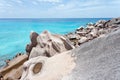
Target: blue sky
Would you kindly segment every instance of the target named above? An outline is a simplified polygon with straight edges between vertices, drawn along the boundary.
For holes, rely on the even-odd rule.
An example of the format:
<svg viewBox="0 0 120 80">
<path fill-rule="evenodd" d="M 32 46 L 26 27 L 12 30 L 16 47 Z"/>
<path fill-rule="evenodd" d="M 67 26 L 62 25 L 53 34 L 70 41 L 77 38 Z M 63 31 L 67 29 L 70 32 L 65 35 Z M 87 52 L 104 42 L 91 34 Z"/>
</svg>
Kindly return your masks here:
<svg viewBox="0 0 120 80">
<path fill-rule="evenodd" d="M 120 17 L 120 0 L 0 0 L 0 18 L 84 18 L 99 17 L 97 18 L 106 17 Z"/>
</svg>

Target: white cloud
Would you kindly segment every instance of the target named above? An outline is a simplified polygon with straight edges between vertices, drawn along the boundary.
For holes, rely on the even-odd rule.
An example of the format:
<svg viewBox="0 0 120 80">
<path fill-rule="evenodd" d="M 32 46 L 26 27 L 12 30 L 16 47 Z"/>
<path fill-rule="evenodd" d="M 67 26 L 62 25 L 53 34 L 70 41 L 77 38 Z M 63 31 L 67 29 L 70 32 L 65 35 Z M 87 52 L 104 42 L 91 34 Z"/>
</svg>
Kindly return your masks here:
<svg viewBox="0 0 120 80">
<path fill-rule="evenodd" d="M 36 1 L 43 2 L 47 2 L 54 3 L 58 3 L 62 1 L 63 0 L 38 0 Z"/>
<path fill-rule="evenodd" d="M 112 1 L 104 0 L 0 0 L 0 12 L 4 12 L 5 14 L 9 16 L 13 15 L 13 17 L 17 15 L 19 17 L 23 16 L 26 17 L 57 17 L 55 18 L 60 17 L 83 17 L 100 16 L 105 16 L 109 15 L 110 16 L 114 16 L 119 15 L 120 11 L 118 9 L 120 6 L 120 0 L 110 0 Z M 2 13 L 0 13 L 0 15 L 5 15 Z M 9 13 L 11 12 L 10 11 L 14 13 L 10 14 Z M 6 10 L 7 12 L 7 13 L 5 12 Z"/>
<path fill-rule="evenodd" d="M 23 0 L 13 0 L 16 2 L 20 4 L 24 3 L 21 1 Z"/>
<path fill-rule="evenodd" d="M 37 5 L 38 5 L 38 2 L 34 1 L 33 0 L 32 4 Z"/>
<path fill-rule="evenodd" d="M 77 10 L 75 9 L 80 10 L 86 9 L 95 8 L 102 7 L 107 6 L 105 7 L 109 6 L 113 6 L 120 5 L 120 0 L 113 0 L 108 2 L 107 0 L 88 0 L 84 1 L 78 0 L 72 0 L 67 3 L 65 4 L 60 4 L 55 7 L 52 8 L 54 9 L 58 9 L 59 11 L 59 9 L 64 11 L 65 10 Z"/>
<path fill-rule="evenodd" d="M 4 0 L 0 0 L 0 6 L 2 9 L 11 8 L 12 6 L 13 5 Z"/>
</svg>

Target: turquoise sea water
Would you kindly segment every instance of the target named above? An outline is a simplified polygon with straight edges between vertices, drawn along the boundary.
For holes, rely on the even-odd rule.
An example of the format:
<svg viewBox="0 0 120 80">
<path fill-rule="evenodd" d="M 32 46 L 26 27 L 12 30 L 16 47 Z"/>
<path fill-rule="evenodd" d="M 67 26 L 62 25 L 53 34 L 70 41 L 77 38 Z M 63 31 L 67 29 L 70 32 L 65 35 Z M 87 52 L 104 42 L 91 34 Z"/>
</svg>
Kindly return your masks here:
<svg viewBox="0 0 120 80">
<path fill-rule="evenodd" d="M 77 18 L 77 19 L 72 18 L 67 19 L 63 18 L 65 19 L 0 19 L 0 60 L 4 60 L 3 57 L 7 58 L 12 57 L 17 53 L 20 52 L 25 52 L 25 48 L 26 44 L 30 42 L 29 36 L 31 31 L 34 31 L 40 33 L 45 30 L 47 30 L 53 33 L 62 34 L 66 34 L 66 33 L 74 31 L 75 29 L 81 26 L 85 26 L 87 23 L 92 22 L 94 23 L 99 20 L 104 20 L 102 19 L 107 20 L 111 18 L 79 18 L 81 19 Z"/>
</svg>

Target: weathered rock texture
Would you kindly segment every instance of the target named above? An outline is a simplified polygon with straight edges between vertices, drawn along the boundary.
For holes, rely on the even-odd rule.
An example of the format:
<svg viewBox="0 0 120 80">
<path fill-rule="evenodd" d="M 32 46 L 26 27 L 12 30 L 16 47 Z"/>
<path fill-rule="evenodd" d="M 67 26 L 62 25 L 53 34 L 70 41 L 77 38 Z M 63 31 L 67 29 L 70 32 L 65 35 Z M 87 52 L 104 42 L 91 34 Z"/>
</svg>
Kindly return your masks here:
<svg viewBox="0 0 120 80">
<path fill-rule="evenodd" d="M 32 58 L 24 64 L 24 72 L 22 76 L 21 80 L 58 80 L 120 80 L 120 29 L 117 30 L 103 37 L 100 37 L 93 40 L 88 43 L 85 43 L 83 44 L 79 47 L 71 51 L 64 53 L 59 54 L 52 57 L 44 57 L 40 56 L 38 57 Z M 34 67 L 37 63 L 41 63 L 43 64 L 41 66 L 40 64 L 38 68 L 35 69 L 39 70 L 38 72 L 37 74 L 33 73 Z M 42 68 L 40 67 L 42 66 Z"/>
<path fill-rule="evenodd" d="M 48 57 L 39 56 L 34 58 L 31 58 L 29 61 L 25 62 L 23 66 L 24 70 L 22 77 L 20 80 L 60 80 L 64 77 L 62 76 L 65 76 L 70 73 L 75 66 L 74 60 L 76 59 L 74 58 L 72 58 L 72 56 L 71 51 L 67 51 L 69 52 L 64 52 L 62 53 L 48 58 Z"/>
<path fill-rule="evenodd" d="M 62 36 L 60 35 L 56 35 L 49 33 L 51 32 L 46 31 L 42 32 L 36 39 L 38 39 L 34 42 L 37 43 L 35 47 L 33 47 L 30 53 L 29 59 L 30 58 L 31 58 L 39 56 L 45 56 L 50 57 L 56 54 L 69 50 L 73 49 L 74 47 L 69 40 L 68 40 Z"/>
<path fill-rule="evenodd" d="M 107 35 L 104 37 L 98 38 L 91 41 L 87 43 L 83 44 L 78 48 L 77 48 L 74 50 L 73 51 L 77 57 L 76 64 L 76 66 L 72 73 L 68 76 L 67 76 L 65 80 L 120 80 L 120 50 L 120 28 L 119 30 L 111 33 L 112 34 Z"/>
<path fill-rule="evenodd" d="M 60 54 L 59 53 L 73 49 L 74 47 L 69 40 L 68 40 L 62 36 L 58 35 L 54 35 L 48 32 L 49 31 L 45 31 L 39 35 L 35 32 L 32 32 L 30 36 L 31 42 L 31 43 L 26 46 L 26 52 L 30 55 L 24 54 L 26 55 L 19 54 L 15 56 L 13 60 L 6 60 L 6 64 L 7 64 L 5 68 L 3 68 L 0 72 L 0 79 L 4 78 L 4 80 L 15 80 L 20 79 L 20 78 L 22 74 L 22 65 L 26 60 L 27 62 L 28 57 L 31 58 L 37 57 L 39 56 L 43 56 L 50 57 L 56 54 Z M 33 70 L 35 74 L 37 71 L 36 69 Z M 36 67 L 39 67 L 37 64 Z"/>
</svg>

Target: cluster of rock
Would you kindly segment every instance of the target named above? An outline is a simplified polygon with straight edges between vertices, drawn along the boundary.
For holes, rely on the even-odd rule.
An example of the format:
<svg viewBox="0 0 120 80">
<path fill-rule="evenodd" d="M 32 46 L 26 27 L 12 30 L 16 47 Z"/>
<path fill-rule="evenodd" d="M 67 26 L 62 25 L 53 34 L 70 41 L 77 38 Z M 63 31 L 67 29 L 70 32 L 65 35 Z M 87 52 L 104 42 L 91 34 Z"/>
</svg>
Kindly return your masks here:
<svg viewBox="0 0 120 80">
<path fill-rule="evenodd" d="M 74 47 L 69 40 L 60 35 L 53 34 L 49 33 L 51 32 L 46 31 L 42 32 L 40 35 L 36 34 L 38 33 L 32 32 L 30 37 L 31 39 L 31 43 L 27 45 L 26 50 L 26 51 L 29 55 L 29 59 L 34 57 L 41 56 L 45 56 L 50 57 L 56 54 L 69 50 L 73 49 Z"/>
<path fill-rule="evenodd" d="M 84 44 L 80 45 L 80 47 L 76 48 L 73 50 L 72 49 L 72 54 L 73 52 L 76 58 L 75 62 L 76 66 L 74 68 L 71 73 L 66 76 L 62 77 L 64 78 L 59 80 L 120 80 L 120 28 L 117 28 L 117 30 L 107 34 L 107 35 L 103 37 L 97 38 L 91 41 Z"/>
<path fill-rule="evenodd" d="M 117 29 L 120 25 L 120 18 L 114 18 L 114 19 L 106 21 L 105 20 L 101 20 L 95 23 L 96 24 L 90 23 L 86 25 L 88 26 L 84 27 L 81 27 L 77 29 L 76 30 L 75 32 L 64 35 L 68 38 L 69 38 L 69 39 L 72 43 L 73 45 L 78 46 L 85 42 L 87 42 L 94 39 L 95 38 L 104 36 L 106 34 L 116 30 L 116 27 Z"/>
<path fill-rule="evenodd" d="M 6 60 L 6 64 L 8 64 L 1 70 L 0 71 L 0 80 L 18 80 L 20 79 L 22 75 L 23 69 L 27 69 L 25 68 L 23 68 L 23 63 L 32 58 L 40 56 L 48 57 L 55 56 L 53 55 L 57 54 L 73 49 L 74 47 L 69 40 L 60 35 L 52 34 L 50 32 L 46 31 L 45 31 L 40 34 L 35 33 L 37 32 L 31 32 L 30 37 L 31 43 L 29 44 L 27 44 L 26 49 L 26 54 L 22 55 L 24 54 L 17 54 L 15 58 L 12 60 Z M 32 70 L 36 72 L 37 71 L 39 70 L 36 70 L 36 67 L 35 68 L 35 70 Z"/>
<path fill-rule="evenodd" d="M 59 80 L 119 80 L 120 78 L 120 63 L 119 65 L 120 59 L 120 27 L 114 28 L 115 27 L 109 29 L 111 29 L 111 30 L 107 35 L 103 37 L 97 38 L 93 40 L 88 43 L 84 44 L 79 47 L 72 50 L 63 52 L 60 54 L 55 55 L 51 57 L 40 56 L 36 57 L 30 59 L 24 63 L 23 68 L 24 68 L 22 76 L 20 80 Z M 120 24 L 116 24 L 119 26 Z"/>
<path fill-rule="evenodd" d="M 74 33 L 70 33 L 64 36 L 53 34 L 49 33 L 51 32 L 45 31 L 40 34 L 39 34 L 35 32 L 31 32 L 30 37 L 31 43 L 27 44 L 26 49 L 26 54 L 18 54 L 11 60 L 6 60 L 6 64 L 7 64 L 4 68 L 0 70 L 0 80 L 48 80 L 87 80 L 91 79 L 92 80 L 96 80 L 96 79 L 93 74 L 91 77 L 95 79 L 92 79 L 87 77 L 90 77 L 88 73 L 92 74 L 97 71 L 98 66 L 94 65 L 94 63 L 101 65 L 103 64 L 99 63 L 104 56 L 98 55 L 101 54 L 106 55 L 111 49 L 112 54 L 115 56 L 113 53 L 116 51 L 120 52 L 119 51 L 119 47 L 120 43 L 118 39 L 120 39 L 119 35 L 120 33 L 120 28 L 119 30 L 120 24 L 120 18 L 116 18 L 108 21 L 101 20 L 94 24 L 88 24 L 86 28 L 81 27 L 77 29 Z M 105 66 L 108 66 L 104 69 L 108 69 L 109 65 L 106 62 Z M 107 34 L 112 32 L 115 32 L 111 34 L 109 35 L 111 36 L 105 36 Z M 87 42 L 90 41 L 88 44 L 84 44 L 82 45 L 80 44 L 84 43 Z M 75 48 L 75 46 L 78 46 L 81 45 L 81 47 Z M 101 77 L 100 80 L 102 80 L 106 78 Z M 106 57 L 112 58 L 111 57 L 111 56 L 105 56 Z M 96 58 L 100 56 L 100 60 Z M 102 47 L 102 48 L 98 46 L 99 45 L 103 46 Z M 116 42 L 113 41 L 114 38 Z M 104 70 L 101 71 L 105 73 Z M 115 65 L 111 64 L 111 66 Z M 111 79 L 107 79 L 105 80 L 109 80 Z M 109 69 L 114 68 L 112 67 Z M 106 37 L 102 37 L 102 36 L 104 36 Z M 108 41 L 108 42 L 105 41 L 109 40 Z M 104 52 L 101 51 L 105 50 L 104 51 Z M 89 72 L 86 71 L 90 70 L 89 71 Z M 85 51 L 90 51 L 88 52 Z M 106 75 L 108 74 L 107 72 Z M 117 56 L 117 52 L 116 53 Z"/>
<path fill-rule="evenodd" d="M 0 80 L 17 80 L 21 78 L 22 72 L 23 68 L 22 70 L 23 66 L 23 63 L 28 60 L 28 55 L 19 53 L 20 54 L 18 54 L 11 60 L 9 59 L 4 62 L 6 62 L 6 66 L 2 69 L 0 71 Z"/>
</svg>

